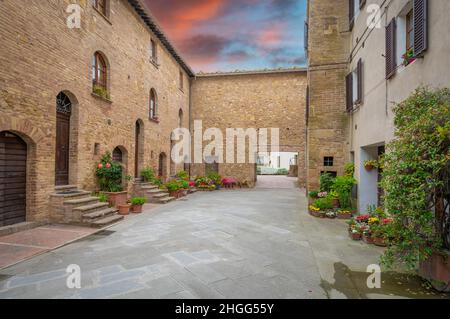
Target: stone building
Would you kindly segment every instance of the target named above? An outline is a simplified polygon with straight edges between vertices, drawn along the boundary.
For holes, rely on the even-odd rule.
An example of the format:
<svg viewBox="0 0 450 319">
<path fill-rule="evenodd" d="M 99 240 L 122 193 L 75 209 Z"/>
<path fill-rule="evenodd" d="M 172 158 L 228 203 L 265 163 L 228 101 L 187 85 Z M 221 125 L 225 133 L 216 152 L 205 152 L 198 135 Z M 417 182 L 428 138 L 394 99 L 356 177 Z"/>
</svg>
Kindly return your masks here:
<svg viewBox="0 0 450 319">
<path fill-rule="evenodd" d="M 385 147 L 394 137 L 393 106 L 407 98 L 417 87 L 426 86 L 433 88 L 450 87 L 450 75 L 442 70 L 450 70 L 450 60 L 448 56 L 450 49 L 450 21 L 447 16 L 450 11 L 450 2 L 443 0 L 398 0 L 394 1 L 372 0 L 309 0 L 308 13 L 308 52 L 309 56 L 308 83 L 310 89 L 308 139 L 308 188 L 313 189 L 318 187 L 318 177 L 322 171 L 331 171 L 340 174 L 346 161 L 354 162 L 357 182 L 358 207 L 363 213 L 369 205 L 378 205 L 382 203 L 382 191 L 379 187 L 380 169 L 368 171 L 364 168 L 364 161 L 378 159 L 385 151 Z M 324 157 L 334 157 L 333 166 L 325 167 L 321 163 L 332 162 Z M 402 58 L 409 51 L 414 54 L 412 59 Z"/>
<path fill-rule="evenodd" d="M 198 74 L 192 83 L 192 105 L 191 128 L 194 128 L 193 120 L 201 120 L 204 129 L 211 128 L 220 128 L 225 139 L 227 128 L 241 129 L 255 128 L 257 131 L 261 129 L 269 129 L 267 140 L 268 152 L 276 148 L 280 152 L 292 152 L 298 154 L 299 178 L 299 185 L 305 185 L 306 181 L 304 172 L 306 147 L 306 118 L 305 114 L 306 84 L 306 69 L 287 69 L 249 72 Z M 256 161 L 249 161 L 250 156 L 256 159 L 257 154 L 247 154 L 247 162 L 242 164 L 219 163 L 214 169 L 224 176 L 234 176 L 240 180 L 252 183 L 256 181 Z M 204 175 L 212 163 L 192 164 L 192 175 Z M 277 146 L 271 143 L 270 128 L 279 128 L 279 142 Z M 223 163 L 227 155 L 223 154 Z M 247 141 L 247 149 L 251 151 L 249 146 Z M 204 142 L 205 147 L 209 142 Z M 214 158 L 207 162 L 213 162 Z"/>
<path fill-rule="evenodd" d="M 5 0 L 0 3 L 0 216 L 0 226 L 23 221 L 49 221 L 49 196 L 55 192 L 55 186 L 76 185 L 79 189 L 96 190 L 96 181 L 94 171 L 95 164 L 107 150 L 123 163 L 126 175 L 138 176 L 141 168 L 148 165 L 155 167 L 161 175 L 169 176 L 174 170 L 183 168 L 170 165 L 169 158 L 171 142 L 170 135 L 174 128 L 189 125 L 190 78 L 195 75 L 174 49 L 140 0 L 81 1 L 81 28 L 69 28 L 67 23 L 70 13 L 65 12 L 73 0 L 32 0 L 22 3 L 12 0 Z"/>
</svg>

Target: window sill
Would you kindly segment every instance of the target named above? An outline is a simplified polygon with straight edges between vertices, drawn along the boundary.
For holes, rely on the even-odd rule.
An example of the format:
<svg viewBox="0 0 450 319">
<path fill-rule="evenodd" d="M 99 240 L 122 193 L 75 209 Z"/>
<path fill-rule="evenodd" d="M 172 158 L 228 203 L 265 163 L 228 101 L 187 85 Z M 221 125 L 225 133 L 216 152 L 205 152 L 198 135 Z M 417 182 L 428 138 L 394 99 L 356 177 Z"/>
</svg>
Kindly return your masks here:
<svg viewBox="0 0 450 319">
<path fill-rule="evenodd" d="M 157 118 L 149 118 L 150 123 L 151 122 L 155 122 L 153 123 L 159 124 L 160 122 L 161 121 Z"/>
<path fill-rule="evenodd" d="M 151 60 L 149 60 L 151 64 L 153 64 L 158 70 L 160 66 L 160 64 L 158 64 L 158 62 L 152 58 L 149 59 Z"/>
<path fill-rule="evenodd" d="M 103 16 L 101 17 L 107 21 L 105 22 L 108 22 L 111 26 L 112 24 L 112 23 L 109 18 L 109 17 L 106 16 L 94 6 L 92 6 L 95 11 L 101 16 Z"/>
<path fill-rule="evenodd" d="M 101 100 L 110 104 L 114 103 L 110 100 L 110 99 L 99 95 L 93 92 L 90 94 L 97 99 Z"/>
</svg>

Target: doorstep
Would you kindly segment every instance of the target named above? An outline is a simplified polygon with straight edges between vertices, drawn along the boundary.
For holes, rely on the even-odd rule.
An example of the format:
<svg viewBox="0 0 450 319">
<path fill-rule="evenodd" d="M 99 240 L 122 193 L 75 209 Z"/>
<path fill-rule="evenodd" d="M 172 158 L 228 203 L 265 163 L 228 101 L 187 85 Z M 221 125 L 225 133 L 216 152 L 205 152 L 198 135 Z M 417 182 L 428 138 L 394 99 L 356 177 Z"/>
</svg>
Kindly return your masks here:
<svg viewBox="0 0 450 319">
<path fill-rule="evenodd" d="M 31 229 L 20 231 L 15 233 L 0 237 L 0 269 L 6 268 L 36 256 L 56 249 L 83 238 L 104 230 L 113 225 L 99 229 L 69 225 L 49 224 Z"/>
</svg>

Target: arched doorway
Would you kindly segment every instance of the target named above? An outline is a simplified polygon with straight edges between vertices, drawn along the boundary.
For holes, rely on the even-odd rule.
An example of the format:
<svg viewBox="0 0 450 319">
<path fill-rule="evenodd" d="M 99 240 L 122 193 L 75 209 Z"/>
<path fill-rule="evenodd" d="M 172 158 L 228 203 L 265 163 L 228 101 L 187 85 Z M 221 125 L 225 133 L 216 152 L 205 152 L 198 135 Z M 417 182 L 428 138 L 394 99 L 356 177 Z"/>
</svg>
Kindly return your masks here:
<svg viewBox="0 0 450 319">
<path fill-rule="evenodd" d="M 159 166 L 158 175 L 162 177 L 163 177 L 164 180 L 167 176 L 167 157 L 165 153 L 161 153 L 159 156 Z"/>
<path fill-rule="evenodd" d="M 27 164 L 27 144 L 18 136 L 8 131 L 0 132 L 0 227 L 14 224 L 26 221 L 26 186 Z"/>
<path fill-rule="evenodd" d="M 72 112 L 72 103 L 68 96 L 64 93 L 60 92 L 57 97 L 56 102 L 56 106 L 57 110 L 56 115 L 56 141 L 55 164 L 55 184 L 58 186 L 69 184 L 69 165 L 70 143 L 70 120 Z"/>
<path fill-rule="evenodd" d="M 136 178 L 140 177 L 141 163 L 143 162 L 144 156 L 144 128 L 142 120 L 137 120 L 135 126 L 135 176 Z"/>
</svg>

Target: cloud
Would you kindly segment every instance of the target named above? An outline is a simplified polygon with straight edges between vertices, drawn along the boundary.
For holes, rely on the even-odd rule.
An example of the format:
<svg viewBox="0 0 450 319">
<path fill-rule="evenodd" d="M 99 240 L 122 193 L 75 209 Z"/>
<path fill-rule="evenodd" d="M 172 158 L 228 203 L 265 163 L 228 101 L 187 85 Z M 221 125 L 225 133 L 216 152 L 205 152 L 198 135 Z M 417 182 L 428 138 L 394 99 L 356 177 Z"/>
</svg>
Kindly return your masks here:
<svg viewBox="0 0 450 319">
<path fill-rule="evenodd" d="M 202 62 L 203 65 L 205 60 L 209 63 L 216 62 L 219 56 L 229 42 L 229 39 L 220 36 L 209 34 L 200 34 L 188 38 L 183 40 L 179 42 L 179 48 L 186 56 L 190 61 L 198 62 Z"/>
</svg>

